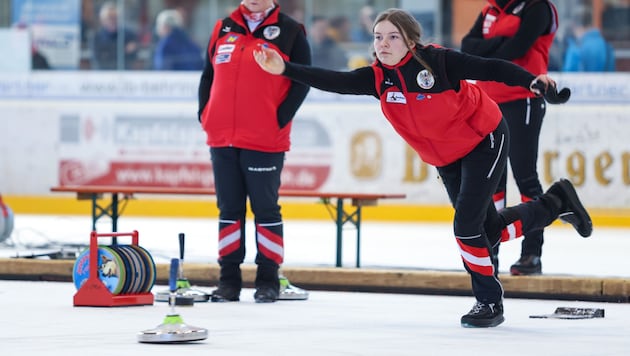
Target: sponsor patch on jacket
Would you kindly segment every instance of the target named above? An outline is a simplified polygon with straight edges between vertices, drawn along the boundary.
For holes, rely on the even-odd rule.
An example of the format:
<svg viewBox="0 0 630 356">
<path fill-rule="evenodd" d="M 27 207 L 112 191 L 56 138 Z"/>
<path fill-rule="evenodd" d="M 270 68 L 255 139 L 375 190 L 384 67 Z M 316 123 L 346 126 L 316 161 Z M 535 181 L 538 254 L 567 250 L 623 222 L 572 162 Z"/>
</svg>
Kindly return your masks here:
<svg viewBox="0 0 630 356">
<path fill-rule="evenodd" d="M 235 50 L 236 46 L 233 44 L 222 44 L 217 48 L 217 52 L 218 54 L 227 53 L 231 53 Z"/>
<path fill-rule="evenodd" d="M 227 63 L 231 61 L 231 53 L 220 53 L 222 54 L 217 54 L 215 58 L 215 64 L 218 64 Z"/>
<path fill-rule="evenodd" d="M 272 40 L 278 37 L 279 36 L 281 31 L 279 27 L 277 26 L 269 26 L 265 28 L 263 32 L 263 36 L 268 40 Z"/>
<path fill-rule="evenodd" d="M 386 102 L 391 103 L 401 104 L 405 104 L 407 103 L 406 98 L 402 92 L 387 92 L 387 95 Z"/>
<path fill-rule="evenodd" d="M 230 35 L 226 40 L 226 42 L 231 43 L 237 42 L 235 41 L 240 37 L 237 35 Z"/>
</svg>

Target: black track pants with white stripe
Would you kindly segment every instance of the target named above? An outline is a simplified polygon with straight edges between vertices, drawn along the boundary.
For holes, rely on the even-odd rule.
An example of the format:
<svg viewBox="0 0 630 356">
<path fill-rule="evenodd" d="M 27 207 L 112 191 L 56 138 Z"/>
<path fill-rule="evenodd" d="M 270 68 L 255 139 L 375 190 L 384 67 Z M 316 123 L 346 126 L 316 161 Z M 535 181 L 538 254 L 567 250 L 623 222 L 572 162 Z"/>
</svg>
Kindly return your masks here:
<svg viewBox="0 0 630 356">
<path fill-rule="evenodd" d="M 503 289 L 498 277 L 498 257 L 492 253 L 492 247 L 502 241 L 506 241 L 521 237 L 524 232 L 540 229 L 551 223 L 558 215 L 548 205 L 545 199 L 536 200 L 497 212 L 492 199 L 502 173 L 507 163 L 507 154 L 509 147 L 509 132 L 506 124 L 503 120 L 494 132 L 488 135 L 476 148 L 463 158 L 447 166 L 438 167 L 438 171 L 443 181 L 455 211 L 454 224 L 454 232 L 465 268 L 471 276 L 473 293 L 478 301 L 489 303 L 500 301 L 503 296 Z"/>
</svg>

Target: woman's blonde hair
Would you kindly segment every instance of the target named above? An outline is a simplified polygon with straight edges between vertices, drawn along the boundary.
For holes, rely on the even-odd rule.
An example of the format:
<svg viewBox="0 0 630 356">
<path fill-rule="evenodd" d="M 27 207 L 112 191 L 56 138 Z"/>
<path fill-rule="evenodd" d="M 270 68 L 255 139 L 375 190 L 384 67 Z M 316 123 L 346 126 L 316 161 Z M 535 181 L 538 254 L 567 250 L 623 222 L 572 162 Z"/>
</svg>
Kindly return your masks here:
<svg viewBox="0 0 630 356">
<path fill-rule="evenodd" d="M 416 60 L 422 64 L 431 74 L 433 74 L 433 70 L 417 53 L 410 45 L 410 42 L 414 43 L 416 47 L 421 47 L 422 28 L 419 22 L 408 12 L 404 10 L 396 8 L 390 8 L 378 14 L 374 22 L 372 29 L 379 23 L 384 21 L 388 21 L 394 25 L 402 35 L 406 46 Z"/>
</svg>

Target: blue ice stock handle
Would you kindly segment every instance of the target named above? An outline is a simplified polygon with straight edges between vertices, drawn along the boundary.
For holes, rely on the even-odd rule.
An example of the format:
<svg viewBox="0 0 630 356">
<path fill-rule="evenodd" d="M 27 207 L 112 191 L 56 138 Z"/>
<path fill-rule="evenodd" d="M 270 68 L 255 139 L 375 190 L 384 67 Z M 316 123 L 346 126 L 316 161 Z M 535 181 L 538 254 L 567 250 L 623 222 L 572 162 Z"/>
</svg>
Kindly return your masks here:
<svg viewBox="0 0 630 356">
<path fill-rule="evenodd" d="M 179 259 L 175 258 L 174 258 L 172 259 L 171 260 L 169 278 L 169 288 L 171 292 L 176 292 L 177 290 L 177 283 L 179 267 Z"/>
</svg>

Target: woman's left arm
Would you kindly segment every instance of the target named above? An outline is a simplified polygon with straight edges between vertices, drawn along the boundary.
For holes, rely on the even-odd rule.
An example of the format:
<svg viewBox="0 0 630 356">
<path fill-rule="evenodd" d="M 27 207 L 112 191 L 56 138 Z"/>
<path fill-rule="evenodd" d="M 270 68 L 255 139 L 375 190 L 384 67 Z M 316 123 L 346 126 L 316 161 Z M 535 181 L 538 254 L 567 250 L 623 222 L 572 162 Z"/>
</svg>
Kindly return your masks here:
<svg viewBox="0 0 630 356">
<path fill-rule="evenodd" d="M 555 81 L 545 74 L 537 76 L 524 69 L 520 66 L 506 60 L 480 57 L 466 54 L 453 50 L 447 50 L 445 61 L 446 68 L 446 72 L 452 84 L 456 85 L 458 81 L 472 79 L 470 80 L 491 81 L 501 82 L 510 86 L 520 86 L 529 90 L 538 95 L 542 94 L 539 89 L 533 87 L 533 84 L 537 81 L 543 82 L 546 90 L 549 86 L 556 87 Z"/>
</svg>

